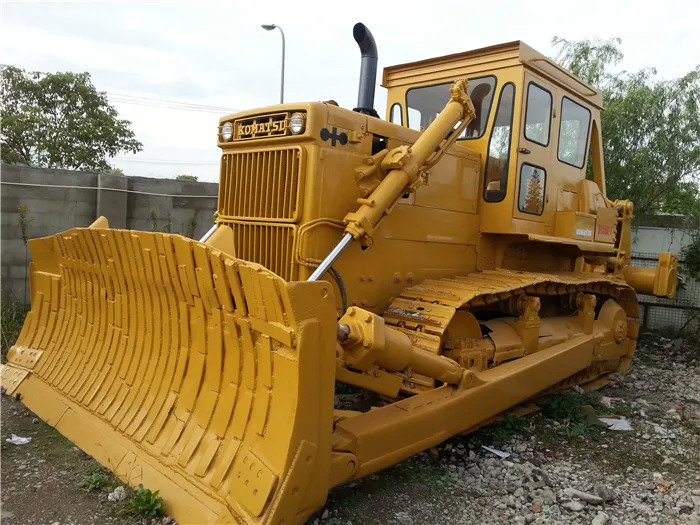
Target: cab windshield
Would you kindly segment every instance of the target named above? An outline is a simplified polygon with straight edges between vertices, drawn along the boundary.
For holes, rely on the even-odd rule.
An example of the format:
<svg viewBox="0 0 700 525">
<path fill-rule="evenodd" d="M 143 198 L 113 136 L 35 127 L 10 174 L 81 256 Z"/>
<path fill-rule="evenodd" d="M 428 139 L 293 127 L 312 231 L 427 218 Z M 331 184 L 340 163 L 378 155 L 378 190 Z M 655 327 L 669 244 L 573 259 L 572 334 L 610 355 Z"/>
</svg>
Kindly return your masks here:
<svg viewBox="0 0 700 525">
<path fill-rule="evenodd" d="M 453 83 L 443 83 L 409 89 L 406 94 L 407 116 L 407 124 L 410 128 L 421 131 L 425 129 L 433 122 L 450 98 L 449 89 Z M 492 76 L 468 79 L 469 84 L 468 91 L 475 108 L 476 116 L 459 137 L 462 140 L 480 138 L 484 134 L 486 127 L 495 89 L 496 79 Z"/>
</svg>

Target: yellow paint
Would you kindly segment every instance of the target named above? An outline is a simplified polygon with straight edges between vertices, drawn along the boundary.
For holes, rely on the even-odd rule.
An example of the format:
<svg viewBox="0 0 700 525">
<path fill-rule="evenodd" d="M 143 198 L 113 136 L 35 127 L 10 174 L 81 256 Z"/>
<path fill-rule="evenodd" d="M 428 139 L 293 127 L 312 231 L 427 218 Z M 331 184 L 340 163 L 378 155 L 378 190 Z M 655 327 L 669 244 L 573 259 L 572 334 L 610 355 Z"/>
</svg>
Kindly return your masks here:
<svg viewBox="0 0 700 525">
<path fill-rule="evenodd" d="M 223 117 L 219 124 L 233 123 L 232 141 L 223 141 L 216 230 L 205 244 L 176 235 L 110 229 L 102 217 L 89 227 L 30 241 L 32 309 L 0 375 L 8 394 L 19 394 L 27 406 L 128 483 L 161 490 L 168 512 L 180 523 L 300 524 L 322 505 L 331 486 L 372 473 L 455 435 L 481 426 L 502 412 L 536 395 L 581 384 L 593 389 L 602 386 L 610 372 L 623 372 L 630 366 L 638 333 L 636 291 L 672 297 L 676 287 L 676 257 L 661 253 L 658 269 L 630 267 L 632 202 L 606 198 L 600 122 L 601 94 L 519 41 L 479 50 L 386 68 L 387 117 L 397 103 L 403 124 L 411 121 L 406 98 L 412 89 L 442 84 L 444 99 L 431 100 L 424 132 L 338 107 L 332 102 L 290 104 L 261 108 Z M 335 381 L 375 391 L 391 402 L 365 413 L 333 410 Z M 547 142 L 533 142 L 531 133 L 546 131 L 525 119 L 530 84 L 549 91 L 552 100 Z M 560 161 L 559 139 L 584 133 L 591 154 L 593 180 L 586 180 L 587 151 L 579 165 Z M 304 282 L 346 232 L 355 238 L 322 282 Z M 559 132 L 565 98 L 590 117 L 588 127 Z M 484 92 L 468 94 L 486 76 L 493 101 L 486 108 Z M 293 113 L 302 113 L 305 129 L 295 136 L 288 124 Z M 489 160 L 489 141 L 506 144 L 510 146 Z M 507 105 L 512 102 L 512 120 L 497 117 Z"/>
<path fill-rule="evenodd" d="M 335 340 L 333 297 L 328 283 L 288 283 L 256 264 L 235 259 L 202 243 L 166 234 L 124 231 L 75 229 L 47 238 L 30 241 L 30 248 L 52 246 L 53 254 L 44 253 L 61 269 L 58 274 L 45 273 L 41 257 L 34 257 L 35 281 L 46 285 L 34 293 L 34 308 L 2 371 L 2 382 L 10 394 L 17 394 L 34 411 L 127 482 L 162 489 L 168 511 L 182 523 L 213 523 L 222 516 L 250 522 L 273 520 L 282 511 L 268 504 L 280 496 L 279 491 L 304 440 L 314 442 L 325 453 L 311 456 L 316 469 L 327 471 L 293 503 L 300 509 L 321 504 L 325 498 L 329 465 L 335 355 L 318 356 L 319 348 L 332 348 Z M 129 326 L 106 325 L 104 314 L 118 302 L 126 303 Z M 174 291 L 186 286 L 192 298 L 189 304 Z M 63 323 L 51 323 L 49 314 L 58 314 Z M 214 285 L 211 268 L 218 268 L 219 277 Z M 41 336 L 52 326 L 48 339 Z M 129 262 L 139 261 L 140 271 Z M 236 478 L 245 469 L 246 479 Z M 83 252 L 68 247 L 83 246 Z M 320 374 L 328 380 L 316 381 Z"/>
</svg>

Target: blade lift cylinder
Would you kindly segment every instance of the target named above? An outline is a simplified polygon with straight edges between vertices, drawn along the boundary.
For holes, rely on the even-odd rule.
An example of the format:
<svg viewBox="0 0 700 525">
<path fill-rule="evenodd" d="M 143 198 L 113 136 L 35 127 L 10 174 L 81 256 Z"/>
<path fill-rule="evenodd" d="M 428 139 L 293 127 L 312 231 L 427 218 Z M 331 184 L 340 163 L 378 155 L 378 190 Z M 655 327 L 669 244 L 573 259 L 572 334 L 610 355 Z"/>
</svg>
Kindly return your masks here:
<svg viewBox="0 0 700 525">
<path fill-rule="evenodd" d="M 357 199 L 360 206 L 357 211 L 347 214 L 344 220 L 346 227 L 344 235 L 338 244 L 326 257 L 307 280 L 316 281 L 321 278 L 334 262 L 353 240 L 362 237 L 370 237 L 382 218 L 404 192 L 417 181 L 423 169 L 435 165 L 464 129 L 475 116 L 474 107 L 467 91 L 468 84 L 466 79 L 456 80 L 450 89 L 451 97 L 446 106 L 412 146 L 400 146 L 388 152 L 382 162 L 381 169 L 387 174 L 368 198 Z"/>
</svg>

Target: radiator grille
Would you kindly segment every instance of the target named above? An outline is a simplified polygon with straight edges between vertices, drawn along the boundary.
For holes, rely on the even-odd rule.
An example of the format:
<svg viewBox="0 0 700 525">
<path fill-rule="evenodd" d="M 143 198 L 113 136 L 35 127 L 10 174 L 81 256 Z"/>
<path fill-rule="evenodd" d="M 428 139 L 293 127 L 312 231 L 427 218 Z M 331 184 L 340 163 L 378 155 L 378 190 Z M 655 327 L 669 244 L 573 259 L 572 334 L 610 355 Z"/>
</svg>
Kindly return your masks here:
<svg viewBox="0 0 700 525">
<path fill-rule="evenodd" d="M 289 224 L 270 224 L 233 221 L 235 222 L 223 222 L 233 229 L 234 235 L 235 257 L 260 264 L 264 266 L 287 281 L 296 280 L 296 270 L 292 260 L 294 233 L 296 226 Z"/>
<path fill-rule="evenodd" d="M 218 211 L 220 219 L 247 219 L 292 222 L 296 221 L 300 212 L 301 178 L 303 158 L 303 149 L 298 146 L 281 149 L 227 153 L 222 156 Z"/>
</svg>

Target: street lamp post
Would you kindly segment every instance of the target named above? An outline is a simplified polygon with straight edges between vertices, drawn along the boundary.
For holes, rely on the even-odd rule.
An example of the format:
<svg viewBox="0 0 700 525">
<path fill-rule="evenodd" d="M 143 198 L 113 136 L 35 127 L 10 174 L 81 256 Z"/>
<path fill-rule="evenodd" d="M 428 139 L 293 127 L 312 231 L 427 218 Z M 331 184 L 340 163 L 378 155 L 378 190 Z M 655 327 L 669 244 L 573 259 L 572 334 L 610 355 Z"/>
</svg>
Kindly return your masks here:
<svg viewBox="0 0 700 525">
<path fill-rule="evenodd" d="M 280 101 L 280 103 L 284 103 L 284 96 L 285 58 L 285 38 L 284 33 L 281 27 L 277 25 L 273 24 L 264 24 L 261 27 L 267 31 L 271 31 L 275 29 L 279 29 L 282 37 L 282 51 L 281 74 Z"/>
</svg>

